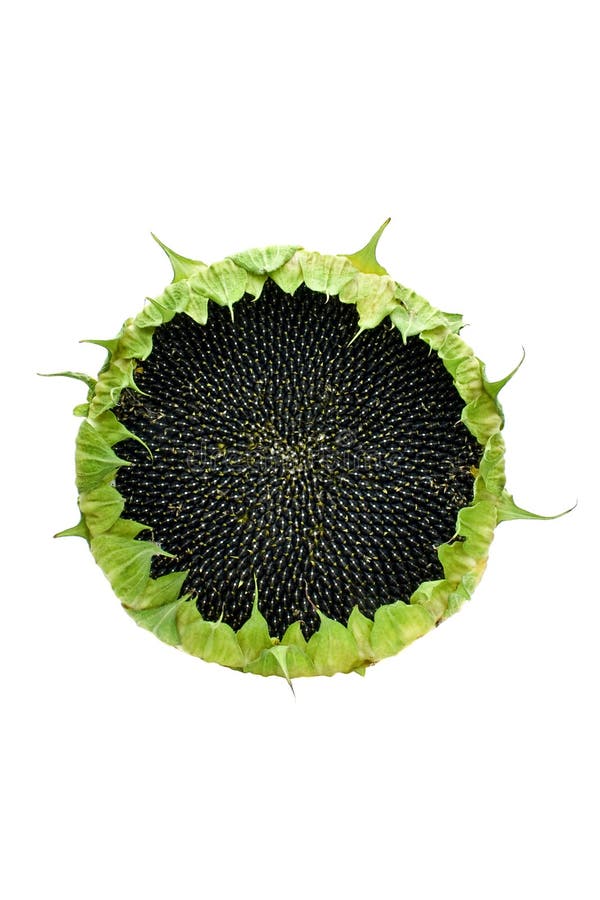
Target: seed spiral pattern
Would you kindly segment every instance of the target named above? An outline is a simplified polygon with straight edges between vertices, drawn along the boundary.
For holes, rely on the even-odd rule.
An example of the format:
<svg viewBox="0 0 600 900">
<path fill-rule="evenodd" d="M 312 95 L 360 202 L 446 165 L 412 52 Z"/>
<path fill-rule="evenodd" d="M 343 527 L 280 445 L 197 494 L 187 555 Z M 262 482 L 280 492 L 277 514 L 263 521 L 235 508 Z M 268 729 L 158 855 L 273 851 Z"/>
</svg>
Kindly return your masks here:
<svg viewBox="0 0 600 900">
<path fill-rule="evenodd" d="M 136 382 L 143 394 L 125 390 L 114 412 L 122 423 L 148 445 L 153 456 L 131 439 L 115 447 L 120 457 L 134 464 L 119 470 L 116 485 L 125 502 L 124 516 L 150 526 L 144 534 L 175 557 L 153 557 L 152 576 L 188 570 L 183 591 L 192 595 L 203 618 L 214 621 L 220 618 L 237 630 L 250 616 L 256 583 L 260 607 L 272 636 L 281 638 L 289 625 L 298 620 L 307 639 L 319 626 L 318 610 L 345 624 L 354 605 L 370 618 L 380 605 L 408 599 L 422 581 L 444 577 L 435 548 L 454 536 L 457 511 L 471 502 L 474 488 L 471 467 L 479 464 L 482 448 L 460 420 L 463 403 L 439 357 L 417 336 L 404 344 L 398 331 L 388 323 L 362 333 L 353 343 L 358 321 L 356 308 L 300 286 L 293 298 L 268 279 L 258 301 L 246 296 L 235 305 L 233 320 L 229 310 L 210 304 L 208 325 L 200 326 L 183 313 L 154 330 L 152 354 L 136 367 Z"/>
</svg>

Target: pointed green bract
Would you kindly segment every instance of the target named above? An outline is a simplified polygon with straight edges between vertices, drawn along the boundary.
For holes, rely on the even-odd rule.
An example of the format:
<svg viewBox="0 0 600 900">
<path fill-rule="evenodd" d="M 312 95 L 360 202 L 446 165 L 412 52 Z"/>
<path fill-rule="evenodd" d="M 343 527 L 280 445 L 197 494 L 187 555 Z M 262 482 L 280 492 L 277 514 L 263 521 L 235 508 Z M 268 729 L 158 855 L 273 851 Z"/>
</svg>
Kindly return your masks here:
<svg viewBox="0 0 600 900">
<path fill-rule="evenodd" d="M 90 532 L 83 514 L 79 522 L 75 525 L 56 533 L 53 537 L 57 538 L 73 536 L 81 537 L 89 542 L 90 536 Z"/>
<path fill-rule="evenodd" d="M 280 644 L 263 651 L 259 657 L 246 665 L 243 671 L 264 676 L 276 676 L 283 677 L 290 685 L 293 678 L 312 676 L 318 674 L 310 657 L 295 645 Z"/>
<path fill-rule="evenodd" d="M 489 382 L 485 376 L 485 366 L 481 363 L 482 369 L 483 381 L 486 391 L 491 397 L 496 398 L 500 391 L 514 376 L 519 370 L 525 359 L 525 350 L 523 349 L 522 357 L 518 364 L 503 378 L 494 382 Z"/>
<path fill-rule="evenodd" d="M 102 340 L 104 339 L 82 339 L 80 343 L 87 343 L 99 346 L 107 350 L 109 354 L 113 354 L 119 342 L 118 336 L 117 338 Z"/>
<path fill-rule="evenodd" d="M 289 626 L 283 636 L 282 643 L 288 646 L 294 646 L 303 653 L 307 650 L 308 643 L 303 634 L 300 622 L 296 621 Z"/>
<path fill-rule="evenodd" d="M 273 246 L 265 248 L 256 248 L 236 254 L 231 255 L 230 259 L 237 265 L 250 273 L 258 275 L 265 275 L 274 271 L 284 265 L 293 255 L 300 248 L 295 246 L 288 245 L 284 246 Z"/>
<path fill-rule="evenodd" d="M 211 622 L 203 620 L 198 613 L 198 617 L 183 626 L 178 622 L 182 648 L 193 655 L 198 656 L 208 662 L 216 662 L 232 668 L 243 668 L 245 662 L 244 655 L 233 630 L 230 626 L 222 622 Z"/>
<path fill-rule="evenodd" d="M 149 579 L 143 591 L 135 597 L 130 599 L 126 605 L 129 609 L 145 610 L 171 604 L 176 600 L 182 604 L 186 598 L 181 597 L 183 587 L 187 573 L 183 571 L 164 575 L 156 579 Z"/>
<path fill-rule="evenodd" d="M 319 612 L 320 622 L 319 630 L 309 639 L 307 646 L 308 653 L 312 659 L 316 669 L 320 674 L 331 675 L 341 672 L 348 672 L 353 670 L 360 662 L 358 646 L 354 637 L 347 627 L 336 621 L 329 618 Z"/>
<path fill-rule="evenodd" d="M 388 219 L 360 251 L 349 255 L 324 255 L 289 244 L 245 251 L 210 265 L 178 255 L 156 238 L 173 266 L 173 280 L 159 297 L 151 298 L 135 319 L 128 319 L 115 339 L 89 341 L 105 349 L 108 356 L 96 379 L 78 372 L 52 373 L 83 381 L 88 390 L 87 402 L 77 405 L 75 414 L 84 417 L 77 439 L 76 468 L 81 521 L 56 535 L 84 537 L 130 617 L 165 642 L 202 659 L 247 672 L 287 679 L 354 671 L 361 673 L 380 659 L 393 655 L 459 609 L 471 596 L 484 571 L 495 528 L 500 521 L 519 518 L 544 519 L 519 507 L 506 489 L 502 411 L 496 397 L 522 363 L 500 381 L 488 382 L 483 364 L 459 336 L 463 317 L 437 310 L 415 292 L 394 281 L 376 260 L 376 247 Z M 175 572 L 155 579 L 150 575 L 153 556 L 165 553 L 154 541 L 140 539 L 147 525 L 123 518 L 124 502 L 113 481 L 123 462 L 113 448 L 122 440 L 137 439 L 111 412 L 126 389 L 141 403 L 145 401 L 134 380 L 152 351 L 154 329 L 182 313 L 203 326 L 210 322 L 212 304 L 229 307 L 233 317 L 235 305 L 243 296 L 258 298 L 268 277 L 285 292 L 293 295 L 300 285 L 357 306 L 359 334 L 386 321 L 397 328 L 403 340 L 419 337 L 438 355 L 451 376 L 464 405 L 461 419 L 483 448 L 479 468 L 474 471 L 473 501 L 457 513 L 455 537 L 437 549 L 445 577 L 420 584 L 410 599 L 380 606 L 371 620 L 355 607 L 344 625 L 319 612 L 320 627 L 307 641 L 299 621 L 289 626 L 280 641 L 270 635 L 257 589 L 248 619 L 237 632 L 223 622 L 204 621 L 192 599 L 182 595 L 187 572 Z"/>
<path fill-rule="evenodd" d="M 269 634 L 267 622 L 259 610 L 258 603 L 259 598 L 258 593 L 258 589 L 256 586 L 254 601 L 252 611 L 250 617 L 242 626 L 237 633 L 237 639 L 245 659 L 246 663 L 250 663 L 261 655 L 262 651 L 273 647 L 273 641 Z"/>
<path fill-rule="evenodd" d="M 540 515 L 524 509 L 518 506 L 510 493 L 503 491 L 498 507 L 498 521 L 506 521 L 519 519 L 526 520 L 548 521 L 562 517 L 575 509 L 575 505 L 558 513 L 550 515 Z"/>
<path fill-rule="evenodd" d="M 361 613 L 358 607 L 354 607 L 349 617 L 347 626 L 356 643 L 359 658 L 363 661 L 364 664 L 375 661 L 375 657 L 371 642 L 371 635 L 374 622 Z"/>
<path fill-rule="evenodd" d="M 356 305 L 359 316 L 358 326 L 360 331 L 373 328 L 380 324 L 397 306 L 397 301 L 395 296 L 396 284 L 387 276 L 382 276 L 367 274 L 359 278 L 355 278 L 344 285 L 339 294 L 340 300 L 345 303 L 350 303 Z"/>
<path fill-rule="evenodd" d="M 379 659 L 396 654 L 402 648 L 434 627 L 435 619 L 426 609 L 418 604 L 407 604 L 399 602 L 381 607 L 375 612 L 373 628 L 370 639 L 376 658 Z"/>
<path fill-rule="evenodd" d="M 205 268 L 205 263 L 182 256 L 176 253 L 164 244 L 156 235 L 152 234 L 153 239 L 159 244 L 170 260 L 173 270 L 173 283 L 188 278 L 200 269 Z"/>
<path fill-rule="evenodd" d="M 379 240 L 383 232 L 391 220 L 389 217 L 385 221 L 362 249 L 356 253 L 348 255 L 347 257 L 355 268 L 361 272 L 370 274 L 383 275 L 387 274 L 386 270 L 379 264 L 376 258 L 376 251 Z"/>
<path fill-rule="evenodd" d="M 122 514 L 124 507 L 124 501 L 114 486 L 107 483 L 90 491 L 82 493 L 79 502 L 80 508 L 88 529 L 96 535 L 105 532 L 113 526 Z"/>
<path fill-rule="evenodd" d="M 449 593 L 448 587 L 449 583 L 448 580 L 439 580 L 435 581 L 423 582 L 411 597 L 411 604 L 421 607 L 429 612 L 434 622 L 438 622 L 443 618 L 446 613 Z"/>
<path fill-rule="evenodd" d="M 300 254 L 296 252 L 287 262 L 278 269 L 271 272 L 270 276 L 277 285 L 286 293 L 293 295 L 303 282 L 304 278 Z"/>
<path fill-rule="evenodd" d="M 262 292 L 267 276 L 266 274 L 260 274 L 249 272 L 247 272 L 245 292 L 255 300 L 259 298 Z"/>
<path fill-rule="evenodd" d="M 303 281 L 309 289 L 328 295 L 340 295 L 346 285 L 354 279 L 357 273 L 350 263 L 343 257 L 328 257 L 312 252 L 304 251 L 296 255 L 299 263 Z"/>
<path fill-rule="evenodd" d="M 91 546 L 94 556 L 106 574 L 117 596 L 125 603 L 132 606 L 146 587 L 150 577 L 150 564 L 153 556 L 164 551 L 149 541 L 136 541 L 126 537 L 121 537 L 109 532 L 92 536 Z"/>
<path fill-rule="evenodd" d="M 193 277 L 194 288 L 205 295 L 211 300 L 223 306 L 233 307 L 234 303 L 241 299 L 246 291 L 246 286 L 248 278 L 245 270 L 238 266 L 231 260 L 224 260 L 223 262 L 207 267 Z"/>
<path fill-rule="evenodd" d="M 88 421 L 84 421 L 79 431 L 77 446 L 76 463 L 76 483 L 81 494 L 85 494 L 112 479 L 120 466 L 128 464 L 117 456 L 100 430 L 92 425 Z"/>
<path fill-rule="evenodd" d="M 395 306 L 390 312 L 390 317 L 392 321 L 399 330 L 405 343 L 408 338 L 441 327 L 444 331 L 444 336 L 459 330 L 462 324 L 462 316 L 458 315 L 442 313 L 431 306 L 428 302 L 411 290 L 397 284 L 395 295 L 397 302 Z"/>
<path fill-rule="evenodd" d="M 83 373 L 70 371 L 61 371 L 63 372 L 49 373 L 38 373 L 42 377 L 65 377 L 81 381 L 86 384 L 91 391 L 94 390 L 96 383 L 96 379 Z"/>
<path fill-rule="evenodd" d="M 124 608 L 135 622 L 142 627 L 150 631 L 163 642 L 173 646 L 180 646 L 181 639 L 177 624 L 177 614 L 181 600 L 175 600 L 156 607 L 137 609 L 124 604 Z"/>
</svg>

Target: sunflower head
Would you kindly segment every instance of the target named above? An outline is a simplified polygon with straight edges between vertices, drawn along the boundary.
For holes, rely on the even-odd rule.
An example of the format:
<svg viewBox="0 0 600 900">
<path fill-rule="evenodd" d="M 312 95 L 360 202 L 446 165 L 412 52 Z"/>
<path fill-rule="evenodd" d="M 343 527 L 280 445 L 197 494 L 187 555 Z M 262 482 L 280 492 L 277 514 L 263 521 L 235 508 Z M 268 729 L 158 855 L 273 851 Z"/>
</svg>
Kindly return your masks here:
<svg viewBox="0 0 600 900">
<path fill-rule="evenodd" d="M 287 678 L 359 671 L 398 651 L 457 610 L 470 597 L 483 572 L 496 525 L 507 518 L 540 518 L 517 507 L 505 486 L 503 420 L 497 393 L 514 373 L 495 383 L 486 380 L 484 366 L 460 337 L 462 317 L 437 310 L 415 292 L 394 281 L 376 260 L 376 244 L 387 221 L 360 252 L 327 256 L 288 245 L 249 250 L 210 265 L 178 255 L 161 243 L 173 266 L 173 282 L 123 327 L 115 339 L 94 341 L 108 352 L 97 379 L 75 372 L 58 373 L 85 381 L 88 400 L 74 410 L 83 420 L 77 437 L 76 474 L 80 522 L 59 534 L 83 536 L 128 614 L 160 639 L 201 658 L 246 672 Z"/>
</svg>

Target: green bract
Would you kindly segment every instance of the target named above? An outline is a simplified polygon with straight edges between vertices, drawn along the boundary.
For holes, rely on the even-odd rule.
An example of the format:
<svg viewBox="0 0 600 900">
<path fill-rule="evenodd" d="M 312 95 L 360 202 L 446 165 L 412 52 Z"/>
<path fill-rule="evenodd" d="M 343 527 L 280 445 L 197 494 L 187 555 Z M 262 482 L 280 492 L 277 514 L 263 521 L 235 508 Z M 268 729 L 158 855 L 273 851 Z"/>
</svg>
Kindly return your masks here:
<svg viewBox="0 0 600 900">
<path fill-rule="evenodd" d="M 165 642 L 201 658 L 246 672 L 290 678 L 363 670 L 383 658 L 391 656 L 458 610 L 470 596 L 482 576 L 496 525 L 505 519 L 540 518 L 517 507 L 505 487 L 503 418 L 497 395 L 513 373 L 497 383 L 487 381 L 483 364 L 459 336 L 463 318 L 439 311 L 414 292 L 394 281 L 376 261 L 375 250 L 383 226 L 361 252 L 351 255 L 324 255 L 292 246 L 276 246 L 239 253 L 209 266 L 180 256 L 162 245 L 174 268 L 173 282 L 134 318 L 127 320 L 115 340 L 94 341 L 109 352 L 97 379 L 73 372 L 56 373 L 83 380 L 88 388 L 87 402 L 77 407 L 74 414 L 83 417 L 76 446 L 76 480 L 81 517 L 78 524 L 60 534 L 83 536 L 123 606 L 135 621 Z M 437 548 L 444 578 L 421 583 L 406 603 L 400 600 L 380 606 L 371 620 L 355 606 L 345 624 L 318 611 L 320 626 L 307 640 L 298 621 L 290 625 L 281 638 L 272 637 L 261 609 L 261 594 L 257 585 L 251 615 L 237 631 L 223 621 L 204 620 L 195 603 L 182 592 L 186 571 L 151 577 L 151 564 L 155 555 L 168 555 L 156 542 L 138 539 L 149 524 L 124 518 L 124 500 L 114 484 L 120 467 L 132 465 L 115 452 L 114 446 L 127 439 L 137 439 L 113 413 L 125 389 L 138 393 L 136 373 L 151 354 L 155 330 L 182 312 L 203 327 L 210 321 L 212 305 L 228 307 L 233 317 L 236 305 L 244 296 L 259 297 L 268 278 L 286 294 L 293 295 L 301 285 L 357 308 L 359 334 L 388 320 L 397 328 L 404 342 L 416 336 L 441 358 L 463 403 L 462 421 L 481 447 L 481 462 L 473 474 L 473 501 L 458 511 L 455 537 Z"/>
</svg>

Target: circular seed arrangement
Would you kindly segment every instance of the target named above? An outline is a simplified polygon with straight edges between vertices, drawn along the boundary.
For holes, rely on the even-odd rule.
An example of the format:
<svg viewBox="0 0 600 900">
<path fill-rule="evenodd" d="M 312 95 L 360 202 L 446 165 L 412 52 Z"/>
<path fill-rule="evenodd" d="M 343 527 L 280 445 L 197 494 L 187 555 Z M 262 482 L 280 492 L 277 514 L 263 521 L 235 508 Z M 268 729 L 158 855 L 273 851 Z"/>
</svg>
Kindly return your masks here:
<svg viewBox="0 0 600 900">
<path fill-rule="evenodd" d="M 161 244 L 173 264 L 174 281 L 112 340 L 94 341 L 109 352 L 97 379 L 74 372 L 56 373 L 82 379 L 89 388 L 87 402 L 74 411 L 84 418 L 77 439 L 76 464 L 81 520 L 61 534 L 83 536 L 129 615 L 164 641 L 201 658 L 246 672 L 293 677 L 359 671 L 398 651 L 456 611 L 470 597 L 483 572 L 495 526 L 504 519 L 541 518 L 518 508 L 504 486 L 503 416 L 496 396 L 512 375 L 491 384 L 482 364 L 460 337 L 461 316 L 441 312 L 391 278 L 376 260 L 375 249 L 385 224 L 358 254 L 327 256 L 288 245 L 249 250 L 209 266 L 180 256 Z"/>
</svg>

